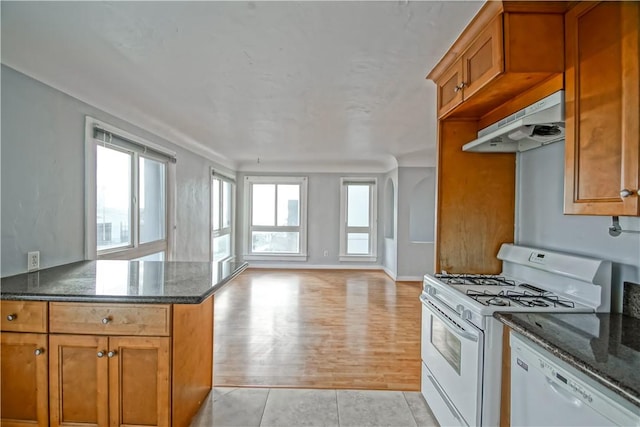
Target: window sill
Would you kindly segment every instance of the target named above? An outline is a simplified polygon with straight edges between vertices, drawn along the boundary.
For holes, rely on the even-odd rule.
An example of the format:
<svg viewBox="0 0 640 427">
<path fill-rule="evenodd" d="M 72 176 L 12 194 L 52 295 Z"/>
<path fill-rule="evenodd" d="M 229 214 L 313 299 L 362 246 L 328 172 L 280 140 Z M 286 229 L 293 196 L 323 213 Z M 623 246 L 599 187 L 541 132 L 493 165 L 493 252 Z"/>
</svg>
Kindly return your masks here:
<svg viewBox="0 0 640 427">
<path fill-rule="evenodd" d="M 305 262 L 308 258 L 306 254 L 259 254 L 261 255 L 253 254 L 245 254 L 242 258 L 246 261 L 294 261 Z"/>
<path fill-rule="evenodd" d="M 339 260 L 339 261 L 356 262 L 374 262 L 378 261 L 376 256 L 363 255 L 365 256 L 357 255 L 340 255 Z"/>
</svg>

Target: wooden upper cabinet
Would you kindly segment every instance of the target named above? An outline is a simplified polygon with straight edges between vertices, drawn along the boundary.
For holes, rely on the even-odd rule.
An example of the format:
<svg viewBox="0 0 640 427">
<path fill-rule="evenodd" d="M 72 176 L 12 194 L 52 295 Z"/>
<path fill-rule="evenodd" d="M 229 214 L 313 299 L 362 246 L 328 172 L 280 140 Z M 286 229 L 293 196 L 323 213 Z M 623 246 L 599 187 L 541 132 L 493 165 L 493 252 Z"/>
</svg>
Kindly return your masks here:
<svg viewBox="0 0 640 427">
<path fill-rule="evenodd" d="M 566 214 L 609 215 L 640 215 L 640 205 L 638 193 L 640 186 L 640 136 L 639 45 L 640 3 L 634 2 L 579 3 L 566 14 L 566 70 L 565 79 L 566 93 L 565 199 L 564 210 Z"/>
<path fill-rule="evenodd" d="M 461 87 L 464 80 L 462 63 L 461 59 L 448 69 L 441 77 L 438 86 L 438 111 L 448 112 L 460 104 L 463 100 Z"/>
<path fill-rule="evenodd" d="M 494 78 L 504 71 L 503 48 L 502 17 L 499 16 L 494 19 L 485 30 L 478 37 L 465 52 L 462 56 L 463 83 L 462 86 L 465 99 L 470 97 Z"/>
<path fill-rule="evenodd" d="M 438 117 L 471 118 L 477 119 L 517 95 L 551 77 L 564 71 L 564 31 L 563 14 L 567 4 L 552 2 L 507 2 L 494 1 L 486 3 L 448 52 L 427 77 L 436 83 L 438 98 Z"/>
</svg>

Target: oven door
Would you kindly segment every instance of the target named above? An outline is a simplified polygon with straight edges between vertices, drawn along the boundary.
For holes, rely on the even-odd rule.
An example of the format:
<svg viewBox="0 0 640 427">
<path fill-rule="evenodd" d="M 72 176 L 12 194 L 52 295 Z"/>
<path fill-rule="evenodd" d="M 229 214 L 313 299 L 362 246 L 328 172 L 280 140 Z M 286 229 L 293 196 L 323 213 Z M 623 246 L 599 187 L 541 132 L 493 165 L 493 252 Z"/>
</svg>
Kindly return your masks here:
<svg viewBox="0 0 640 427">
<path fill-rule="evenodd" d="M 431 390 L 436 390 L 433 396 L 426 396 L 428 400 L 433 399 L 444 399 L 446 405 L 438 405 L 443 408 L 454 409 L 463 416 L 460 425 L 480 425 L 482 373 L 484 336 L 482 331 L 461 318 L 460 314 L 435 298 L 422 294 L 420 298 L 422 302 L 422 330 L 421 355 L 424 363 L 433 376 L 436 383 Z M 452 416 L 448 413 L 445 419 Z"/>
</svg>

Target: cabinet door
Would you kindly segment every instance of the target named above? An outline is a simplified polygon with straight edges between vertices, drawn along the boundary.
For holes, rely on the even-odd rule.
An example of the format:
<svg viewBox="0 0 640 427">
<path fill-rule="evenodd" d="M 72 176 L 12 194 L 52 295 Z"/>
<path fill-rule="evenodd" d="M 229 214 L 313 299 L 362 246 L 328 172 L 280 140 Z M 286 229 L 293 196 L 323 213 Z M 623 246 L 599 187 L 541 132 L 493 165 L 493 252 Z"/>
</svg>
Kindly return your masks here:
<svg viewBox="0 0 640 427">
<path fill-rule="evenodd" d="M 50 398 L 51 426 L 108 426 L 108 359 L 106 355 L 108 347 L 108 338 L 98 336 L 60 335 L 51 334 L 50 339 L 50 355 L 49 359 L 50 375 Z"/>
<path fill-rule="evenodd" d="M 29 425 L 48 426 L 48 398 L 47 334 L 15 333 L 3 332 L 0 336 L 0 373 L 2 380 L 0 384 L 1 416 L 0 425 L 5 426 L 14 426 Z"/>
<path fill-rule="evenodd" d="M 168 426 L 170 422 L 170 383 L 169 379 L 170 361 L 169 352 L 171 339 L 158 337 L 109 337 L 109 366 L 110 422 L 111 426 Z"/>
<path fill-rule="evenodd" d="M 478 37 L 465 52 L 462 57 L 463 75 L 464 98 L 467 99 L 489 82 L 504 71 L 503 44 L 503 27 L 502 22 L 503 16 L 499 14 Z"/>
<path fill-rule="evenodd" d="M 438 111 L 438 117 L 442 117 L 451 110 L 461 103 L 463 99 L 462 94 L 461 86 L 463 79 L 462 62 L 457 60 L 441 77 L 437 83 L 438 95 L 437 93 Z"/>
<path fill-rule="evenodd" d="M 640 215 L 640 205 L 638 201 L 640 144 L 639 127 L 640 116 L 639 91 L 638 28 L 640 4 L 636 2 L 605 2 L 597 3 L 585 2 L 578 5 L 566 13 L 566 94 L 565 202 L 564 211 L 568 214 L 608 215 Z"/>
</svg>

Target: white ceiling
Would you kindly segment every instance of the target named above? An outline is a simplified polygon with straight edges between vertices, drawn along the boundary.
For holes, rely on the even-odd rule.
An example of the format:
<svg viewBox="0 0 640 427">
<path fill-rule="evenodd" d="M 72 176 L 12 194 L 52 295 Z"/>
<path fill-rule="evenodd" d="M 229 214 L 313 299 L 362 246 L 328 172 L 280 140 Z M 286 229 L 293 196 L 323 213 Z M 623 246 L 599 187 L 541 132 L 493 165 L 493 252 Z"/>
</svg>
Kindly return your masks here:
<svg viewBox="0 0 640 427">
<path fill-rule="evenodd" d="M 1 2 L 2 63 L 176 143 L 238 170 L 388 170 L 391 165 L 433 165 L 435 152 L 435 86 L 424 78 L 483 4 L 479 2 L 418 2 L 404 1 L 379 2 Z"/>
</svg>

